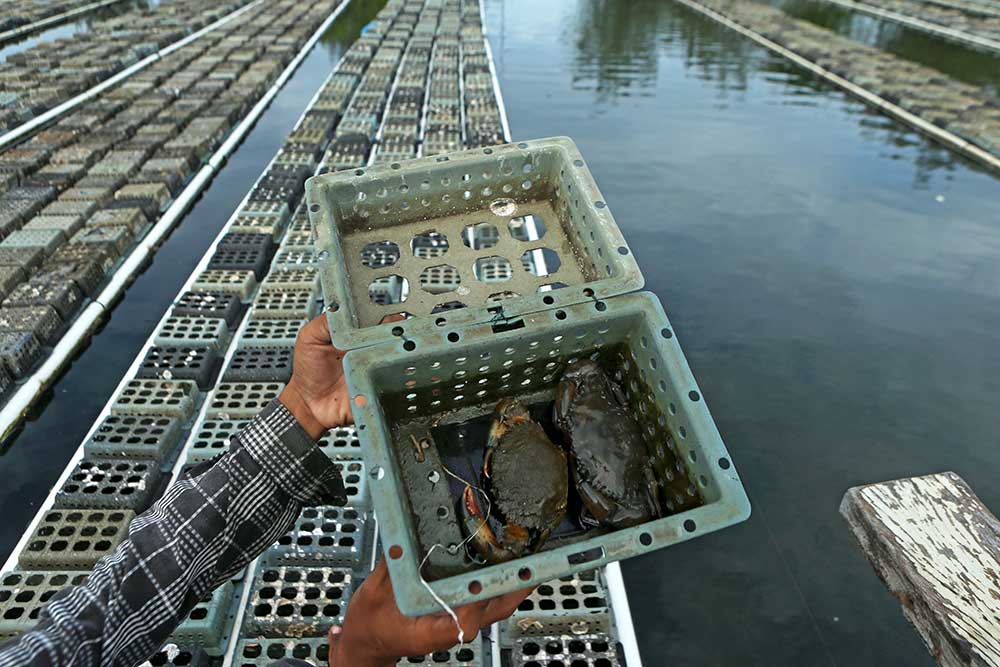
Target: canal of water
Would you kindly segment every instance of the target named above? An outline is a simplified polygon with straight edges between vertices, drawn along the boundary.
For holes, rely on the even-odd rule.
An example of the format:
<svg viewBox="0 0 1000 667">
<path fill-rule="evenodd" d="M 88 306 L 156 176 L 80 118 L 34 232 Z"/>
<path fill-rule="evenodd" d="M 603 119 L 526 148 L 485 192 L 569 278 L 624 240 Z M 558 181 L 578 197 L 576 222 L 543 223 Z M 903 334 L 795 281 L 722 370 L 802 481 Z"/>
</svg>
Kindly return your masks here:
<svg viewBox="0 0 1000 667">
<path fill-rule="evenodd" d="M 932 68 L 960 81 L 981 87 L 995 97 L 1000 96 L 1000 56 L 971 48 L 957 43 L 934 37 L 926 33 L 858 12 L 853 12 L 820 0 L 772 0 L 768 3 L 781 9 L 788 14 L 826 28 L 860 42 L 883 50 L 913 62 Z"/>
<path fill-rule="evenodd" d="M 1000 509 L 995 399 L 1000 381 L 1000 222 L 996 216 L 999 180 L 732 33 L 666 0 L 487 0 L 487 20 L 515 139 L 567 134 L 577 141 L 645 273 L 647 288 L 661 297 L 752 500 L 754 516 L 741 526 L 623 563 L 643 657 L 648 665 L 931 665 L 927 652 L 856 547 L 836 508 L 850 485 L 947 470 L 963 475 L 987 504 Z M 229 164 L 125 297 L 104 329 L 56 385 L 46 405 L 0 458 L 0 503 L 7 520 L 0 525 L 0 556 L 9 552 L 138 350 L 210 242 L 277 147 L 336 59 L 380 3 L 357 0 L 307 60 Z"/>
<path fill-rule="evenodd" d="M 623 563 L 641 650 L 647 665 L 846 665 L 932 665 L 929 655 L 861 554 L 837 511 L 842 494 L 851 485 L 948 470 L 957 471 L 992 507 L 1000 509 L 1000 450 L 996 446 L 996 399 L 1000 377 L 1000 223 L 996 214 L 1000 181 L 741 38 L 672 2 L 657 0 L 585 0 L 547 4 L 531 0 L 489 0 L 487 17 L 514 139 L 566 134 L 578 143 L 645 274 L 646 287 L 661 298 L 753 502 L 753 518 L 741 526 Z"/>
<path fill-rule="evenodd" d="M 79 18 L 27 36 L 21 39 L 6 44 L 0 47 L 0 63 L 4 62 L 9 56 L 31 48 L 42 43 L 71 37 L 77 34 L 86 32 L 99 25 L 105 20 L 119 16 L 128 12 L 149 8 L 153 8 L 159 5 L 159 0 L 130 0 L 98 9 Z"/>
<path fill-rule="evenodd" d="M 200 199 L 157 252 L 151 265 L 130 287 L 104 327 L 35 409 L 23 430 L 0 454 L 0 505 L 5 515 L 0 524 L 0 562 L 5 560 L 144 343 L 221 228 L 278 149 L 307 104 L 365 24 L 372 19 L 385 0 L 352 0 L 350 6 L 322 37 Z"/>
</svg>

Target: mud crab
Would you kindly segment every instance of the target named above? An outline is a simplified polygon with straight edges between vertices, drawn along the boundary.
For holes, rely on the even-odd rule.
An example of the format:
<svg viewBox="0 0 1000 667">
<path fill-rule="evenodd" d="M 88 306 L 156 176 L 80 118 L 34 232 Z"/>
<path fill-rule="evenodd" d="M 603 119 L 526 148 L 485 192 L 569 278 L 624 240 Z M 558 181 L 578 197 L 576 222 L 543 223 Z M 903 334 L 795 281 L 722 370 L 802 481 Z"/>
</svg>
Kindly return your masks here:
<svg viewBox="0 0 1000 667">
<path fill-rule="evenodd" d="M 582 360 L 568 366 L 557 388 L 553 419 L 569 444 L 570 460 L 574 483 L 583 504 L 580 519 L 583 526 L 617 528 L 632 526 L 663 515 L 658 499 L 656 478 L 647 462 L 647 452 L 639 423 L 633 418 L 621 388 L 611 380 L 593 360 Z"/>
<path fill-rule="evenodd" d="M 532 419 L 526 407 L 514 399 L 504 399 L 495 407 L 481 475 L 482 488 L 490 500 L 489 514 L 502 525 L 498 535 L 494 532 L 480 507 L 475 490 L 469 485 L 464 489 L 462 501 L 466 529 L 473 547 L 488 563 L 504 562 L 538 550 L 565 516 L 568 496 L 568 471 L 565 452 L 549 439 L 542 427 Z"/>
</svg>

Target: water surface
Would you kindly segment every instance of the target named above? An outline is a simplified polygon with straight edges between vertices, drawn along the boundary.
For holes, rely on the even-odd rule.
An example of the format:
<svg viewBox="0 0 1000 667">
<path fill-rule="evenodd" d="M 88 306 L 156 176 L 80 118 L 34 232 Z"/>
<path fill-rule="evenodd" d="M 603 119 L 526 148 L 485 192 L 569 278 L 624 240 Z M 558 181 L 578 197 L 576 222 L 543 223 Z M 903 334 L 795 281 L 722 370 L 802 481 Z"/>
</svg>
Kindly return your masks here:
<svg viewBox="0 0 1000 667">
<path fill-rule="evenodd" d="M 753 518 L 737 527 L 623 563 L 640 646 L 646 665 L 876 666 L 933 664 L 926 650 L 861 554 L 836 509 L 844 492 L 851 485 L 948 470 L 960 473 L 987 503 L 1000 510 L 996 402 L 1000 371 L 1000 221 L 996 214 L 1000 182 L 734 34 L 673 3 L 659 0 L 582 0 L 550 4 L 524 0 L 487 0 L 487 18 L 514 139 L 568 134 L 578 143 L 644 272 L 647 287 L 661 298 L 753 502 Z"/>
<path fill-rule="evenodd" d="M 864 44 L 881 49 L 907 60 L 929 67 L 960 81 L 981 87 L 995 97 L 1000 96 L 1000 56 L 936 37 L 891 21 L 882 20 L 860 12 L 854 12 L 820 0 L 768 0 L 768 4 L 772 4 L 792 16 L 803 19 Z"/>
<path fill-rule="evenodd" d="M 135 280 L 104 326 L 32 413 L 22 432 L 0 452 L 0 506 L 4 512 L 4 521 L 0 523 L 0 564 L 6 559 L 137 354 L 212 241 L 278 149 L 307 104 L 365 24 L 371 20 L 385 0 L 355 0 L 321 38 L 199 200 L 157 252 L 151 265 Z"/>
</svg>

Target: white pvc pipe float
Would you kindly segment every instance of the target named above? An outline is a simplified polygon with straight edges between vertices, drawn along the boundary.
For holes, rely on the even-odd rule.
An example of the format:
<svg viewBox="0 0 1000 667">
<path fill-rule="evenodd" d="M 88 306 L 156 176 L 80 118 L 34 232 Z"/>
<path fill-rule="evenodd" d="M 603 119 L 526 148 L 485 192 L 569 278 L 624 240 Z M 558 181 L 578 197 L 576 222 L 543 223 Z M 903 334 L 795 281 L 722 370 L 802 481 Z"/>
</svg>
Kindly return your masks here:
<svg viewBox="0 0 1000 667">
<path fill-rule="evenodd" d="M 109 306 L 125 289 L 149 257 L 155 253 L 155 248 L 180 220 L 249 131 L 319 39 L 351 1 L 344 0 L 316 30 L 297 55 L 248 114 L 234 129 L 205 165 L 201 168 L 115 272 L 106 286 L 78 316 L 39 368 L 19 386 L 0 410 L 0 440 L 6 438 L 20 422 L 27 410 L 69 361 Z"/>
<path fill-rule="evenodd" d="M 14 128 L 0 136 L 0 149 L 10 146 L 28 134 L 67 113 L 83 103 L 167 55 L 183 47 L 210 32 L 230 22 L 264 1 L 254 0 L 254 1 L 211 24 L 146 57 L 89 89 Z"/>
</svg>

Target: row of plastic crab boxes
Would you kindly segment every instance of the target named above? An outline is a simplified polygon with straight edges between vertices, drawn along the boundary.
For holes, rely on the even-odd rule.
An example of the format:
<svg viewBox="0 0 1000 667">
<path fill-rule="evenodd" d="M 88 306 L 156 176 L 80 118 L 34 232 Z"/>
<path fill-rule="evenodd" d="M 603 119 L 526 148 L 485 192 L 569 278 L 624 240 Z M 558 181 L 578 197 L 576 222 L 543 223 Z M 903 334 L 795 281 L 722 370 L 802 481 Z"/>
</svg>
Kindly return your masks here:
<svg viewBox="0 0 1000 667">
<path fill-rule="evenodd" d="M 84 459 L 77 464 L 20 554 L 18 564 L 22 571 L 0 574 L 0 637 L 11 636 L 30 628 L 51 596 L 65 585 L 78 583 L 95 561 L 115 548 L 126 533 L 128 522 L 159 496 L 180 449 L 186 449 L 185 468 L 224 452 L 230 436 L 283 388 L 283 382 L 221 382 L 211 392 L 212 378 L 199 374 L 190 358 L 220 361 L 228 345 L 237 346 L 227 372 L 258 350 L 281 350 L 290 359 L 295 333 L 309 315 L 316 290 L 316 273 L 305 264 L 281 265 L 281 257 L 303 257 L 294 248 L 311 251 L 310 245 L 287 246 L 293 253 L 284 252 L 279 248 L 269 276 L 266 262 L 258 273 L 258 261 L 245 267 L 207 268 L 179 298 L 159 328 L 136 374 L 112 403 L 110 412 L 84 446 Z M 310 508 L 276 545 L 272 554 L 276 563 L 360 563 L 373 528 L 368 520 L 366 478 L 360 461 L 338 461 L 348 486 L 351 508 Z M 274 254 L 274 240 L 283 237 L 303 245 L 310 230 L 288 223 L 288 204 L 296 205 L 302 192 L 273 207 L 266 190 L 274 175 L 287 173 L 280 158 L 307 154 L 294 140 L 284 147 L 222 239 L 213 261 L 247 245 L 245 236 L 260 237 L 260 224 L 253 233 L 239 231 L 246 218 L 274 215 L 261 209 L 281 211 L 264 243 L 249 244 L 254 253 Z M 219 654 L 223 649 L 241 583 L 235 582 L 215 591 L 210 599 L 197 606 L 175 634 L 175 641 L 199 647 L 188 651 L 193 655 Z M 330 432 L 321 443 L 333 458 L 345 458 L 358 446 L 353 428 Z M 323 136 L 330 137 L 337 115 L 311 109 L 296 128 L 319 128 Z M 229 340 L 246 308 L 244 301 L 252 303 L 251 318 L 238 341 Z M 254 364 L 242 362 L 252 374 Z M 297 297 L 287 304 L 287 293 Z"/>
<path fill-rule="evenodd" d="M 55 341 L 88 298 L 96 294 L 117 262 L 165 209 L 204 159 L 223 141 L 230 128 L 260 96 L 332 7 L 332 1 L 303 11 L 291 0 L 285 1 L 248 14 L 136 74 L 127 83 L 87 104 L 79 113 L 62 120 L 21 145 L 0 155 L 0 173 L 16 184 L 0 196 L 0 337 L 0 391 L 9 388 L 12 379 L 25 376 L 44 355 L 43 347 Z"/>
<path fill-rule="evenodd" d="M 16 3 L 3 3 L 2 7 L 8 14 L 0 18 L 0 32 L 6 32 L 20 27 L 29 25 L 65 12 L 74 8 L 76 3 L 66 0 L 22 0 Z"/>
<path fill-rule="evenodd" d="M 88 30 L 66 38 L 40 42 L 32 47 L 8 56 L 0 67 L 0 130 L 8 129 L 26 121 L 103 80 L 151 54 L 239 8 L 246 0 L 216 0 L 208 4 L 195 0 L 179 0 L 159 6 L 153 11 L 138 6 L 117 17 L 94 23 Z"/>
</svg>

